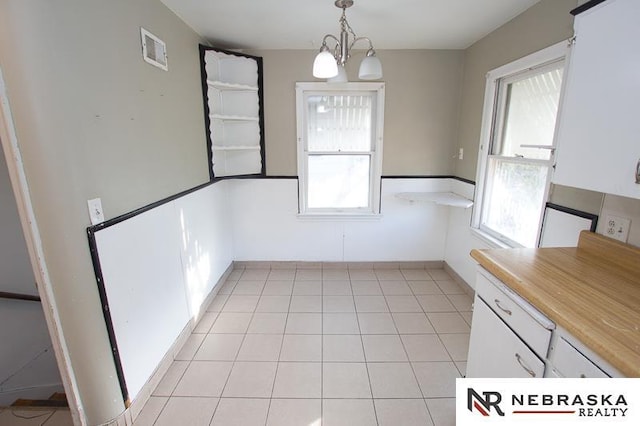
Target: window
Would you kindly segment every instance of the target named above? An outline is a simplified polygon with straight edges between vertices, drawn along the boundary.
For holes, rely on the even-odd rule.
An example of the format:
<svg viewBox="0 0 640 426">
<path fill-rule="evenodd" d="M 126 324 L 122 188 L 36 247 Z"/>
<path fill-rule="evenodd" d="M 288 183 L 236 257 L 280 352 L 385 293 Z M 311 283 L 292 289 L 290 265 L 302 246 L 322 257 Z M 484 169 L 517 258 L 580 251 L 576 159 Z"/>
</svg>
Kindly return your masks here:
<svg viewBox="0 0 640 426">
<path fill-rule="evenodd" d="M 379 213 L 384 99 L 384 85 L 380 83 L 347 83 L 341 84 L 319 83 L 298 83 L 296 89 L 297 105 L 298 161 L 300 213 L 305 214 L 333 214 L 370 215 Z"/>
<path fill-rule="evenodd" d="M 560 43 L 488 73 L 479 161 L 477 209 L 474 213 L 473 225 L 483 233 L 509 247 L 537 247 L 544 206 L 546 202 L 554 159 L 554 136 L 564 68 L 565 43 Z"/>
</svg>

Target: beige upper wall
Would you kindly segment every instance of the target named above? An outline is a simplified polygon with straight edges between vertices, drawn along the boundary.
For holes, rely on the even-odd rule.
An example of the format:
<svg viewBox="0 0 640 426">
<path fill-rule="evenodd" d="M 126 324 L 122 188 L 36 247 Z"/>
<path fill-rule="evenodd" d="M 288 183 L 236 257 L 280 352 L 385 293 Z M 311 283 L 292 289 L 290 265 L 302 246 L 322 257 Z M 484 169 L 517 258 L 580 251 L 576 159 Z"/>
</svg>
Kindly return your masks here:
<svg viewBox="0 0 640 426">
<path fill-rule="evenodd" d="M 60 319 L 89 424 L 100 424 L 120 414 L 124 407 L 113 363 L 90 257 L 85 229 L 89 224 L 86 199 L 101 197 L 106 216 L 110 218 L 208 181 L 198 50 L 199 37 L 157 0 L 59 0 L 5 0 L 0 3 L 0 62 L 7 86 L 16 129 Z M 144 62 L 141 56 L 140 26 L 149 30 L 167 43 L 169 72 L 165 72 Z"/>
<path fill-rule="evenodd" d="M 463 51 L 449 50 L 382 50 L 377 53 L 383 65 L 385 89 L 385 118 L 383 164 L 383 175 L 447 175 L 453 172 L 453 151 L 457 137 L 457 120 L 462 74 Z M 260 50 L 248 52 L 263 57 L 264 65 L 265 131 L 267 175 L 297 176 L 295 88 L 295 82 L 319 81 L 312 78 L 311 69 L 316 50 Z M 357 69 L 362 56 L 361 52 L 354 55 L 347 67 L 350 81 L 357 81 Z"/>
<path fill-rule="evenodd" d="M 464 76 L 462 90 L 458 139 L 458 147 L 464 148 L 464 160 L 455 160 L 455 175 L 475 181 L 486 76 L 488 71 L 563 40 L 570 38 L 573 33 L 573 16 L 568 12 L 577 6 L 577 0 L 543 0 L 520 15 L 474 44 L 465 51 L 464 64 Z"/>
</svg>

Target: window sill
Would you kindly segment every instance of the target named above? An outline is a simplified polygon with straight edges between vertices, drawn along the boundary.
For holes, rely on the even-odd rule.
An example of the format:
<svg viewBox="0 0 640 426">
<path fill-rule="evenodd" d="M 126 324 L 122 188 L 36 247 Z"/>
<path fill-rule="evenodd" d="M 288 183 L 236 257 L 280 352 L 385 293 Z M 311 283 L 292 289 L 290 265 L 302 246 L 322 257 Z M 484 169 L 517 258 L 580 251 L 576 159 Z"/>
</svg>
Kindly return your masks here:
<svg viewBox="0 0 640 426">
<path fill-rule="evenodd" d="M 297 218 L 301 220 L 318 221 L 333 221 L 337 222 L 346 221 L 376 221 L 382 219 L 382 214 L 376 213 L 298 213 Z"/>
</svg>

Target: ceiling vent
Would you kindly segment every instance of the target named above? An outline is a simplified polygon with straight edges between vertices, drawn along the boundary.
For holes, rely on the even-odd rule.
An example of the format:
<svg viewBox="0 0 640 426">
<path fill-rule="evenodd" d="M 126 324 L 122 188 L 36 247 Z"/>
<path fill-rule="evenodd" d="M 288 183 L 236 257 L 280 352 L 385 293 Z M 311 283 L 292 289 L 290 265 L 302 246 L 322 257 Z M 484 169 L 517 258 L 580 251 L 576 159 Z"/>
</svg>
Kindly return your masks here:
<svg viewBox="0 0 640 426">
<path fill-rule="evenodd" d="M 143 58 L 146 62 L 162 69 L 168 72 L 166 45 L 163 41 L 143 28 L 141 28 L 141 34 Z"/>
</svg>

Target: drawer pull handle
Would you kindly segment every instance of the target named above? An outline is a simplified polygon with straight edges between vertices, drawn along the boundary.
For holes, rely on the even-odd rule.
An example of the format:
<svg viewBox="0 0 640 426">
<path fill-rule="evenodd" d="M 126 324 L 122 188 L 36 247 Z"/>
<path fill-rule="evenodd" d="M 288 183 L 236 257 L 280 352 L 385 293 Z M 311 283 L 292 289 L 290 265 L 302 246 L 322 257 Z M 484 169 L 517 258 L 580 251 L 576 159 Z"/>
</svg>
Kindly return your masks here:
<svg viewBox="0 0 640 426">
<path fill-rule="evenodd" d="M 497 307 L 505 313 L 510 316 L 512 315 L 512 311 L 508 309 L 504 308 L 500 305 L 500 301 L 498 299 L 494 299 L 494 301 Z"/>
<path fill-rule="evenodd" d="M 536 373 L 524 364 L 524 363 L 521 356 L 517 353 L 516 352 L 515 357 L 516 359 L 522 368 L 532 377 L 536 377 Z"/>
</svg>

